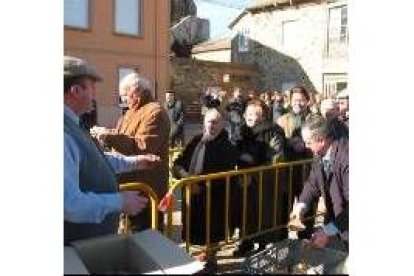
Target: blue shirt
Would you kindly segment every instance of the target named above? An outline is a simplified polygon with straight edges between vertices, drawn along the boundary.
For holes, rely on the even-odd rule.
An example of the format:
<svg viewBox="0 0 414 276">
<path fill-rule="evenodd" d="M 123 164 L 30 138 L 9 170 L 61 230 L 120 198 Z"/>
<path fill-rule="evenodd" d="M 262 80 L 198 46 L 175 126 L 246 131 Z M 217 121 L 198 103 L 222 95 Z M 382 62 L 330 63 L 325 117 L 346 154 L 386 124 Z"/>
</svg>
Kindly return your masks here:
<svg viewBox="0 0 414 276">
<path fill-rule="evenodd" d="M 82 192 L 79 187 L 79 174 L 80 152 L 73 138 L 65 133 L 64 138 L 64 220 L 75 223 L 98 223 L 102 222 L 107 214 L 121 211 L 122 205 L 122 199 L 119 193 L 98 194 L 91 192 Z M 138 169 L 136 163 L 137 156 L 125 156 L 113 153 L 105 152 L 105 157 L 115 173 L 119 173 Z M 69 116 L 79 126 L 79 118 L 69 107 L 65 106 L 64 109 L 65 115 Z"/>
</svg>

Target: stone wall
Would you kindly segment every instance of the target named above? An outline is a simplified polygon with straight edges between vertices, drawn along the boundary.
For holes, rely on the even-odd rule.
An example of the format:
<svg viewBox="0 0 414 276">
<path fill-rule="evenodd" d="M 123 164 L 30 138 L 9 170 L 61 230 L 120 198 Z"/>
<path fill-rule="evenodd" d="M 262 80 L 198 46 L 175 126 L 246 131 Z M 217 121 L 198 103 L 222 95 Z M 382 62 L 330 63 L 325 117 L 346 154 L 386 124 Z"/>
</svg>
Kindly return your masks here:
<svg viewBox="0 0 414 276">
<path fill-rule="evenodd" d="M 246 53 L 240 53 L 233 51 L 232 59 L 242 63 L 256 65 L 259 69 L 259 74 L 256 81 L 257 85 L 256 89 L 260 92 L 267 90 L 281 90 L 288 89 L 290 88 L 285 86 L 290 83 L 295 83 L 298 85 L 302 85 L 311 90 L 315 90 L 313 83 L 311 81 L 301 65 L 293 58 L 268 47 L 256 41 L 250 40 L 250 51 Z"/>
<path fill-rule="evenodd" d="M 329 8 L 340 5 L 346 5 L 346 0 L 318 3 L 312 3 L 252 13 L 246 13 L 239 21 L 235 22 L 232 30 L 234 35 L 246 32 L 249 39 L 249 51 L 239 53 L 237 35 L 232 44 L 232 61 L 239 62 L 244 62 L 257 65 L 260 69 L 260 76 L 258 80 L 258 89 L 281 89 L 286 88 L 285 84 L 292 83 L 301 84 L 312 90 L 323 92 L 323 76 L 327 74 L 346 74 L 348 58 L 345 47 L 333 56 L 327 54 L 327 36 L 329 17 Z M 295 24 L 294 28 L 286 28 L 289 23 Z M 296 42 L 290 44 L 285 41 L 289 40 Z"/>
<path fill-rule="evenodd" d="M 256 86 L 255 80 L 257 76 L 257 69 L 255 66 L 244 64 L 236 64 L 220 62 L 204 61 L 187 58 L 179 58 L 173 57 L 171 60 L 171 66 L 170 70 L 171 74 L 171 88 L 176 91 L 177 96 L 184 101 L 185 106 L 196 112 L 201 107 L 201 97 L 205 92 L 208 87 L 218 87 L 228 92 L 228 95 L 236 85 L 246 91 Z M 230 78 L 229 82 L 223 82 L 223 75 L 228 74 Z"/>
</svg>

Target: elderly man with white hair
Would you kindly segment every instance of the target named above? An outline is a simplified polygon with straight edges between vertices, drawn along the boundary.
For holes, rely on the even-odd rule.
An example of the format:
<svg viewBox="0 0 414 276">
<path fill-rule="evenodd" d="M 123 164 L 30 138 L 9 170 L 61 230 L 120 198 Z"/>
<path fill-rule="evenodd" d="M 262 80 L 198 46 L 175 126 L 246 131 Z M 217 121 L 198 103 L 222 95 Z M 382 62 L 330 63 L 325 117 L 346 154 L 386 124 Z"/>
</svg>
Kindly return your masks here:
<svg viewBox="0 0 414 276">
<path fill-rule="evenodd" d="M 136 73 L 130 73 L 121 80 L 119 87 L 121 97 L 127 101 L 128 109 L 125 113 L 119 120 L 115 129 L 110 131 L 100 132 L 97 137 L 104 147 L 126 155 L 133 155 L 145 153 L 150 153 L 158 155 L 161 159 L 161 163 L 151 171 L 140 173 L 129 173 L 121 174 L 118 180 L 121 183 L 141 181 L 150 184 L 159 198 L 162 198 L 166 192 L 168 187 L 168 155 L 170 124 L 168 114 L 161 104 L 153 99 L 149 80 L 143 75 Z M 150 227 L 150 211 L 149 207 L 143 216 L 133 218 L 133 230 L 142 230 Z"/>
<path fill-rule="evenodd" d="M 208 109 L 205 114 L 204 121 L 204 133 L 194 136 L 186 146 L 183 152 L 174 162 L 173 169 L 173 174 L 177 179 L 196 175 L 202 175 L 231 170 L 235 167 L 238 157 L 237 151 L 228 139 L 228 132 L 223 128 L 224 124 L 222 116 L 217 109 Z M 191 244 L 205 245 L 206 241 L 206 208 L 209 208 L 206 203 L 206 187 L 203 181 L 191 186 L 191 204 L 190 227 L 189 235 Z M 224 240 L 225 226 L 224 222 L 225 198 L 225 179 L 211 180 L 211 211 L 210 242 L 215 243 Z M 183 228 L 186 232 L 186 201 L 184 197 L 182 209 L 184 227 Z M 213 257 L 213 252 L 209 252 L 209 257 Z M 182 236 L 185 240 L 185 231 Z"/>
</svg>

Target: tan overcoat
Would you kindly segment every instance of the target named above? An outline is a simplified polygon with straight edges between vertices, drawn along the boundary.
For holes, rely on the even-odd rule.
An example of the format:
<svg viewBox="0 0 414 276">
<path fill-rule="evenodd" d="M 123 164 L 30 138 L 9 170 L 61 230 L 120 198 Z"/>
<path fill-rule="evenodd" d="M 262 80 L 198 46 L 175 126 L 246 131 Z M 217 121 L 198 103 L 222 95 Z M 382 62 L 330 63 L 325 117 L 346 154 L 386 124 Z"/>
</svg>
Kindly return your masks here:
<svg viewBox="0 0 414 276">
<path fill-rule="evenodd" d="M 119 183 L 124 183 L 134 181 L 141 181 L 150 184 L 160 199 L 164 196 L 168 188 L 168 157 L 170 122 L 166 110 L 157 102 L 149 102 L 134 110 L 129 110 L 119 119 L 116 129 L 117 134 L 111 136 L 106 142 L 106 146 L 120 153 L 127 155 L 133 155 L 151 153 L 160 156 L 162 163 L 155 168 L 148 171 L 144 170 L 121 174 L 119 177 Z"/>
</svg>

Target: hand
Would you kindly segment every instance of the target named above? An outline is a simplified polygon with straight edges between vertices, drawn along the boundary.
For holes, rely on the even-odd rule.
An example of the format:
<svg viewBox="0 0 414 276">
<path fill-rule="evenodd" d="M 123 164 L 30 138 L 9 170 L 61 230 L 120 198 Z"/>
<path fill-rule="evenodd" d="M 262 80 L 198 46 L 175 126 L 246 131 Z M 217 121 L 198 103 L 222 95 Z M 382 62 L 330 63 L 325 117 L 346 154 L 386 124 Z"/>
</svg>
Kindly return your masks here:
<svg viewBox="0 0 414 276">
<path fill-rule="evenodd" d="M 108 139 L 111 135 L 115 133 L 115 130 L 104 127 L 101 127 L 95 126 L 90 129 L 91 136 L 95 138 L 99 143 L 102 147 L 106 147 L 108 143 Z"/>
<path fill-rule="evenodd" d="M 254 163 L 254 159 L 252 155 L 247 153 L 244 153 L 240 155 L 240 159 L 243 161 L 247 162 L 248 163 Z"/>
<path fill-rule="evenodd" d="M 90 130 L 90 134 L 95 137 L 99 136 L 97 135 L 105 134 L 109 134 L 115 132 L 113 131 L 115 130 L 104 127 L 101 127 L 94 125 L 96 126 L 93 126 Z"/>
<path fill-rule="evenodd" d="M 137 155 L 136 163 L 137 165 L 137 169 L 142 170 L 154 168 L 161 160 L 159 156 L 152 154 L 146 154 L 142 155 Z"/>
<path fill-rule="evenodd" d="M 179 172 L 181 178 L 185 178 L 190 177 L 190 175 L 185 169 L 181 169 Z"/>
<path fill-rule="evenodd" d="M 305 145 L 302 139 L 298 137 L 295 137 L 290 139 L 290 143 L 292 147 L 295 152 L 303 152 L 305 149 Z"/>
<path fill-rule="evenodd" d="M 305 203 L 299 202 L 297 202 L 297 198 L 296 196 L 294 200 L 294 204 L 292 210 L 292 211 L 290 214 L 290 219 L 293 220 L 302 220 L 303 218 L 303 214 L 306 207 Z"/>
<path fill-rule="evenodd" d="M 126 192 L 121 192 L 123 203 L 122 209 L 126 214 L 131 215 L 136 215 L 142 211 L 146 206 L 148 201 L 148 199 L 140 194 L 139 192 L 133 191 L 124 191 Z"/>
<path fill-rule="evenodd" d="M 324 229 L 319 229 L 313 234 L 309 242 L 309 246 L 316 248 L 325 248 L 329 241 L 329 236 L 322 230 Z"/>
</svg>

